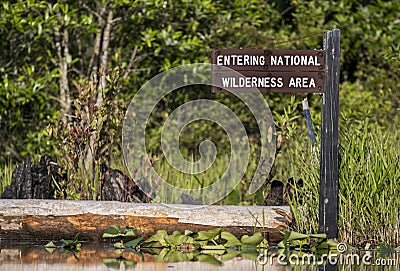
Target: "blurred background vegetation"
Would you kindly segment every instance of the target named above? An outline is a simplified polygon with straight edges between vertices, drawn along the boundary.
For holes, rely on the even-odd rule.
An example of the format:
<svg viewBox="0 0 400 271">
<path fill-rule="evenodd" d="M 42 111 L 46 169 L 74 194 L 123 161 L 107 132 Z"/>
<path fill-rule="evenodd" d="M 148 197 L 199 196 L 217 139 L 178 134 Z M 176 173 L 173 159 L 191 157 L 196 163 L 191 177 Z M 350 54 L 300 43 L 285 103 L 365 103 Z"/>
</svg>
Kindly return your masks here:
<svg viewBox="0 0 400 271">
<path fill-rule="evenodd" d="M 341 87 L 340 91 L 341 157 L 348 155 L 348 142 L 361 146 L 364 153 L 375 152 L 377 147 L 363 143 L 377 144 L 380 138 L 388 138 L 387 145 L 379 145 L 387 149 L 383 171 L 389 166 L 398 165 L 386 178 L 393 182 L 394 193 L 399 191 L 399 173 L 400 57 L 400 7 L 398 1 L 347 0 L 325 1 L 278 0 L 274 1 L 248 0 L 178 0 L 174 1 L 154 0 L 39 1 L 31 0 L 9 1 L 1 0 L 0 19 L 0 193 L 10 180 L 13 168 L 27 156 L 36 160 L 44 154 L 56 157 L 61 165 L 68 170 L 67 198 L 82 199 L 97 199 L 99 175 L 99 165 L 104 162 L 125 172 L 121 149 L 121 129 L 125 110 L 138 89 L 148 80 L 160 72 L 182 64 L 210 62 L 211 49 L 220 48 L 305 49 L 322 49 L 323 30 L 337 28 L 341 30 Z M 321 97 L 317 95 L 264 94 L 274 116 L 279 137 L 279 149 L 274 168 L 263 188 L 253 196 L 245 193 L 256 165 L 259 135 L 255 120 L 243 104 L 229 93 L 211 94 L 209 87 L 179 89 L 165 97 L 153 113 L 147 129 L 148 151 L 154 156 L 155 166 L 174 183 L 195 183 L 204 185 L 215 176 L 220 176 L 229 146 L 223 130 L 205 121 L 189 125 L 181 134 L 182 152 L 196 158 L 198 144 L 211 134 L 217 139 L 221 160 L 211 175 L 197 176 L 184 176 L 170 168 L 162 157 L 159 140 L 163 123 L 173 110 L 188 101 L 200 98 L 214 99 L 230 107 L 242 120 L 252 140 L 253 159 L 242 182 L 222 203 L 239 204 L 262 204 L 270 181 L 276 179 L 283 181 L 303 179 L 306 188 L 318 179 L 318 147 L 313 149 L 308 141 L 306 126 L 301 106 L 301 100 L 308 97 L 315 131 L 319 134 L 321 113 Z M 341 174 L 339 182 L 357 181 L 357 176 L 369 176 L 368 170 L 349 176 Z M 353 159 L 341 164 L 341 170 L 354 167 L 357 161 Z M 343 229 L 350 226 L 351 220 L 341 220 Z M 306 194 L 298 197 L 314 197 L 311 187 Z M 299 231 L 311 231 L 308 225 L 299 226 Z M 375 136 L 374 140 L 366 141 L 362 135 Z M 309 210 L 319 210 L 313 204 Z M 365 125 L 358 124 L 367 120 Z"/>
</svg>

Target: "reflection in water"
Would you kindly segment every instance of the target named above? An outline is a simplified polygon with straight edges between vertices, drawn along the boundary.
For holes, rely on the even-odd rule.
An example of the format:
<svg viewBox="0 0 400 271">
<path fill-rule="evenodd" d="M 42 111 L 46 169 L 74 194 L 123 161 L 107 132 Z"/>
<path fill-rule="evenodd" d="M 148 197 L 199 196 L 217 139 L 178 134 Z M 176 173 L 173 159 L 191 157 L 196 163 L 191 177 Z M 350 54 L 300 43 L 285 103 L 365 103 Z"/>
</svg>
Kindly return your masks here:
<svg viewBox="0 0 400 271">
<path fill-rule="evenodd" d="M 166 270 L 170 271 L 179 270 L 238 270 L 249 271 L 268 270 L 285 271 L 292 270 L 296 271 L 311 270 L 319 271 L 354 270 L 400 270 L 400 260 L 399 253 L 391 253 L 385 254 L 365 252 L 357 254 L 360 259 L 365 255 L 369 262 L 352 263 L 344 262 L 331 266 L 320 266 L 316 264 L 304 265 L 290 265 L 286 266 L 279 264 L 277 257 L 267 260 L 264 265 L 258 263 L 256 252 L 248 252 L 228 251 L 223 253 L 219 252 L 212 254 L 204 254 L 166 250 L 160 251 L 155 255 L 148 253 L 138 253 L 134 251 L 117 251 L 113 249 L 112 244 L 96 244 L 83 243 L 81 251 L 75 254 L 57 249 L 50 253 L 42 246 L 30 244 L 7 245 L 0 242 L 0 270 L 4 271 L 25 270 L 83 270 L 87 271 L 96 270 Z"/>
</svg>

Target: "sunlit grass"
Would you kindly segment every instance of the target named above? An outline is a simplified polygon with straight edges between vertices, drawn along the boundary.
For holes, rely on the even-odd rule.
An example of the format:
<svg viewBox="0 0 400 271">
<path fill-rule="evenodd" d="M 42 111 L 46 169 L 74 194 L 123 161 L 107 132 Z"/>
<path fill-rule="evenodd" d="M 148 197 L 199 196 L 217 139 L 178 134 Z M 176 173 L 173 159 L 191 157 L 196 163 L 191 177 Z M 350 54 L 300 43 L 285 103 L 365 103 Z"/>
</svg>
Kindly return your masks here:
<svg viewBox="0 0 400 271">
<path fill-rule="evenodd" d="M 198 189 L 207 187 L 220 180 L 227 170 L 231 161 L 231 157 L 228 155 L 221 155 L 216 157 L 215 161 L 206 161 L 211 166 L 201 173 L 190 174 L 194 172 L 199 172 L 199 168 L 192 165 L 185 169 L 186 173 L 171 166 L 165 158 L 162 158 L 153 165 L 157 173 L 167 182 L 171 185 L 179 188 L 190 189 Z M 235 204 L 239 205 L 258 204 L 262 204 L 263 200 L 262 189 L 257 193 L 252 195 L 248 195 L 247 191 L 250 185 L 252 178 L 257 166 L 257 154 L 253 149 L 250 154 L 250 160 L 247 169 L 242 178 L 238 175 L 241 172 L 232 171 L 232 175 L 228 178 L 228 183 L 232 180 L 239 180 L 238 184 L 233 191 L 228 194 L 224 199 L 215 204 Z M 213 195 L 199 194 L 197 198 L 201 198 L 203 202 L 209 202 L 209 199 L 213 198 Z M 197 161 L 196 157 L 192 156 L 187 161 Z M 159 193 L 158 198 L 163 198 L 166 196 Z M 180 195 L 175 196 L 179 200 Z M 232 182 L 225 185 L 232 185 Z M 163 194 L 162 190 L 158 192 Z"/>
<path fill-rule="evenodd" d="M 15 168 L 15 164 L 10 161 L 8 161 L 0 167 L 0 195 L 1 195 L 7 186 L 11 183 L 12 179 L 12 175 L 13 171 Z"/>
<path fill-rule="evenodd" d="M 339 167 L 339 240 L 362 247 L 369 243 L 373 245 L 384 243 L 393 246 L 400 245 L 400 221 L 399 217 L 400 203 L 399 193 L 400 189 L 400 131 L 396 129 L 384 129 L 366 120 L 359 122 L 344 119 L 340 132 Z M 294 228 L 299 231 L 307 233 L 317 232 L 318 224 L 319 163 L 315 153 L 319 153 L 319 149 L 303 151 L 296 148 L 290 152 L 294 154 L 292 161 L 298 169 L 297 177 L 303 179 L 305 186 L 300 189 L 296 189 L 295 197 L 290 203 L 296 223 Z M 299 155 L 302 151 L 303 155 Z"/>
</svg>

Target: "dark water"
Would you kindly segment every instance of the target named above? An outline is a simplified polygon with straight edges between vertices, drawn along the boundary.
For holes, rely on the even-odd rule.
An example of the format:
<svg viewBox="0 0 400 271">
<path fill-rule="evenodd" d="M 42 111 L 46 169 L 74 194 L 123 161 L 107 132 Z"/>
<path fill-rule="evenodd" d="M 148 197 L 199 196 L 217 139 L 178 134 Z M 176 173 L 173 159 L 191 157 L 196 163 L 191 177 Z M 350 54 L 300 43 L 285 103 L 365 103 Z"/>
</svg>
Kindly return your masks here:
<svg viewBox="0 0 400 271">
<path fill-rule="evenodd" d="M 164 270 L 172 271 L 177 270 L 241 270 L 245 271 L 260 270 L 384 270 L 400 270 L 400 260 L 399 253 L 385 253 L 359 252 L 353 255 L 344 254 L 332 259 L 337 261 L 337 265 L 326 267 L 326 260 L 323 265 L 317 265 L 321 262 L 316 259 L 305 257 L 305 262 L 301 264 L 302 255 L 291 256 L 291 264 L 286 266 L 288 259 L 268 256 L 265 258 L 257 256 L 261 253 L 252 251 L 241 253 L 237 251 L 208 253 L 199 255 L 190 252 L 168 251 L 160 251 L 155 255 L 148 253 L 139 253 L 114 250 L 111 244 L 95 244 L 83 243 L 81 251 L 76 253 L 65 251 L 59 248 L 49 252 L 41 245 L 28 243 L 22 244 L 5 244 L 0 242 L 0 271 L 31 270 L 83 270 L 87 271 L 96 270 Z M 269 250 L 268 254 L 277 253 Z"/>
</svg>

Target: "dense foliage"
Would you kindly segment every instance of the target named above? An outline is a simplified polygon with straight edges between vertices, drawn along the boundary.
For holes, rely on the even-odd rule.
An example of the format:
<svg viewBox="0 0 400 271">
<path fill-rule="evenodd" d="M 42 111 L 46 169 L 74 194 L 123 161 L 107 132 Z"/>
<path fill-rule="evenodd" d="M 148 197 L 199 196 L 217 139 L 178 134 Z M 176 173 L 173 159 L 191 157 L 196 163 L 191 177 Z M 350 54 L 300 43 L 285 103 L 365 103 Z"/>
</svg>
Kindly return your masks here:
<svg viewBox="0 0 400 271">
<path fill-rule="evenodd" d="M 318 1 L 278 0 L 271 1 L 251 0 L 214 1 L 208 0 L 146 0 L 46 1 L 28 0 L 10 1 L 0 0 L 0 160 L 3 176 L 10 176 L 10 165 L 19 162 L 27 155 L 36 158 L 45 154 L 56 156 L 69 171 L 69 176 L 73 181 L 68 189 L 70 198 L 96 198 L 99 164 L 106 162 L 122 169 L 123 164 L 120 146 L 122 118 L 128 104 L 142 84 L 161 71 L 184 64 L 209 62 L 211 49 L 218 48 L 307 49 L 322 48 L 323 30 L 341 28 L 341 113 L 349 119 L 362 120 L 368 117 L 371 123 L 384 133 L 399 128 L 400 94 L 399 68 L 400 64 L 400 8 L 397 1 L 367 0 Z M 299 101 L 306 95 L 264 94 L 274 114 L 281 147 L 271 178 L 286 180 L 290 177 L 297 179 L 302 176 L 301 170 L 289 163 L 284 151 L 296 148 L 308 151 L 305 123 Z M 161 150 L 159 140 L 162 124 L 173 110 L 188 101 L 199 98 L 213 99 L 225 104 L 238 115 L 253 138 L 252 149 L 257 153 L 258 128 L 253 118 L 244 105 L 230 94 L 211 94 L 209 88 L 199 87 L 174 92 L 164 98 L 153 113 L 148 126 L 148 151 L 157 156 Z M 216 130 L 212 123 L 200 122 L 188 126 L 181 136 L 183 152 L 196 156 L 197 144 L 211 134 L 222 142 L 221 150 L 228 149 L 223 129 Z M 262 203 L 262 198 L 245 198 L 243 194 L 251 177 L 247 172 L 243 184 L 230 196 L 229 203 Z M 316 133 L 320 130 L 320 95 L 308 95 Z M 353 122 L 345 122 L 350 127 Z"/>
<path fill-rule="evenodd" d="M 383 124 L 398 111 L 399 71 L 399 7 L 396 1 L 268 1 L 157 1 L 133 1 L 119 0 L 111 1 L 2 1 L 0 24 L 1 41 L 0 72 L 1 143 L 0 148 L 2 162 L 10 158 L 17 161 L 26 155 L 40 155 L 46 152 L 54 152 L 56 144 L 45 137 L 45 128 L 60 118 L 70 122 L 74 110 L 72 101 L 79 96 L 79 91 L 86 80 L 93 80 L 103 92 L 108 92 L 108 86 L 103 78 L 97 78 L 101 67 L 108 69 L 119 66 L 122 70 L 119 93 L 115 97 L 123 108 L 141 85 L 152 76 L 171 67 L 187 63 L 209 62 L 210 50 L 214 48 L 236 48 L 240 47 L 310 49 L 322 47 L 322 33 L 324 29 L 340 28 L 342 33 L 342 110 L 356 115 L 368 111 Z M 162 118 L 164 112 L 198 96 L 210 96 L 205 89 L 200 92 L 177 93 L 161 105 L 158 120 Z M 281 113 L 288 96 L 267 95 L 271 109 Z M 223 97 L 232 103 L 236 101 L 228 97 Z"/>
</svg>

